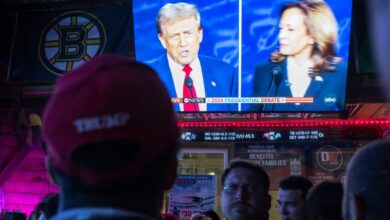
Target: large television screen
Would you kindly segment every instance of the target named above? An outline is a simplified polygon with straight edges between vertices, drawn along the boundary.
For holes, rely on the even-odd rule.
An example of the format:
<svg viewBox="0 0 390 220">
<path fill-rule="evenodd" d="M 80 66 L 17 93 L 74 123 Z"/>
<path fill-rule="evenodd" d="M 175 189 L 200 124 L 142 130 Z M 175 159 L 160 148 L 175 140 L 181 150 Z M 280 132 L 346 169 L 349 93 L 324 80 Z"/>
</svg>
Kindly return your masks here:
<svg viewBox="0 0 390 220">
<path fill-rule="evenodd" d="M 181 112 L 338 112 L 344 111 L 351 20 L 352 0 L 339 1 L 335 0 L 322 1 L 318 0 L 294 1 L 289 0 L 271 1 L 245 0 L 230 1 L 218 0 L 209 1 L 197 0 L 183 2 L 162 0 L 133 0 L 135 51 L 136 59 L 149 65 L 154 68 L 166 86 L 170 94 L 176 111 Z"/>
</svg>

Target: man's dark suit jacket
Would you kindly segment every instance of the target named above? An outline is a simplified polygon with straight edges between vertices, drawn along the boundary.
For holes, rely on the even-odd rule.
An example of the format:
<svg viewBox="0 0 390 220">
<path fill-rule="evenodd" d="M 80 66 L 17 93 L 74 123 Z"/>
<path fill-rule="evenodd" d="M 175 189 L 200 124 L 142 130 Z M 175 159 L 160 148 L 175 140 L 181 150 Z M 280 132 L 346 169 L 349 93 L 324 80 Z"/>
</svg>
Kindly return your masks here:
<svg viewBox="0 0 390 220">
<path fill-rule="evenodd" d="M 237 73 L 233 67 L 226 63 L 210 57 L 199 55 L 199 59 L 203 76 L 206 97 L 238 97 L 237 86 Z M 155 70 L 167 88 L 172 98 L 178 97 L 175 88 L 173 79 L 173 75 L 170 70 L 167 55 L 165 54 L 153 60 L 146 62 L 149 65 Z M 207 104 L 207 112 L 216 112 L 237 111 L 237 104 Z M 180 111 L 179 105 L 174 103 L 174 107 L 176 111 Z"/>
<path fill-rule="evenodd" d="M 321 74 L 323 81 L 313 78 L 304 96 L 305 97 L 314 97 L 314 103 L 310 104 L 302 104 L 298 105 L 294 104 L 277 104 L 253 105 L 249 108 L 254 111 L 291 112 L 299 111 L 308 112 L 312 112 L 323 111 L 327 112 L 336 111 L 338 112 L 343 111 L 345 100 L 346 78 L 346 65 L 343 63 L 333 65 L 336 67 L 336 71 L 323 71 Z M 274 63 L 270 62 L 257 66 L 254 81 L 253 97 L 292 97 L 290 86 L 287 76 L 287 62 L 286 59 L 280 63 Z"/>
</svg>

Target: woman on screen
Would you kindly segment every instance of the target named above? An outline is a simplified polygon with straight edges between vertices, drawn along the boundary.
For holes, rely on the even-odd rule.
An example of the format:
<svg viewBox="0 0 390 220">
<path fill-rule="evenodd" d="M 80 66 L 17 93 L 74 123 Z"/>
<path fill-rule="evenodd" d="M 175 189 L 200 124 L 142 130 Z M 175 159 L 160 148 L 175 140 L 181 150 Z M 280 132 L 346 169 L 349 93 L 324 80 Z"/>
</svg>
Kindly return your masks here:
<svg viewBox="0 0 390 220">
<path fill-rule="evenodd" d="M 254 97 L 283 97 L 279 101 L 286 99 L 288 103 L 282 104 L 270 104 L 257 105 L 253 110 L 260 111 L 342 111 L 345 100 L 346 74 L 346 66 L 340 57 L 337 57 L 334 46 L 338 38 L 338 25 L 331 9 L 324 1 L 302 1 L 288 4 L 283 7 L 281 11 L 281 16 L 279 24 L 279 50 L 274 52 L 270 56 L 270 61 L 257 67 L 254 80 Z M 276 99 L 267 99 L 271 102 Z"/>
</svg>

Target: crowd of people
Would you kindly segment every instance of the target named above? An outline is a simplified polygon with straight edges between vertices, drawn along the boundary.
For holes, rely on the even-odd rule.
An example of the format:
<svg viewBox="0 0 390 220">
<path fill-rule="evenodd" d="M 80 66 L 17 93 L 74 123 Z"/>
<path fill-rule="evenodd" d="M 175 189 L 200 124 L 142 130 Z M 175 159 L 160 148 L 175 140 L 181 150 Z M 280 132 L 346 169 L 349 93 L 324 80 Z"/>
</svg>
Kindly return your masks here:
<svg viewBox="0 0 390 220">
<path fill-rule="evenodd" d="M 95 58 L 79 68 L 69 72 L 57 81 L 54 92 L 50 98 L 43 114 L 43 134 L 47 144 L 47 167 L 49 176 L 60 188 L 57 214 L 50 218 L 54 220 L 75 219 L 128 219 L 147 220 L 163 218 L 161 211 L 164 191 L 170 189 L 176 177 L 178 164 L 177 153 L 180 149 L 179 130 L 175 113 L 171 103 L 169 93 L 153 69 L 148 66 L 120 56 L 107 54 Z M 390 142 L 380 141 L 364 147 L 352 159 L 347 170 L 344 197 L 339 183 L 324 182 L 313 187 L 311 182 L 302 176 L 290 176 L 280 182 L 277 200 L 279 214 L 283 220 L 342 219 L 341 212 L 345 220 L 360 219 L 390 219 L 387 212 L 381 212 L 389 202 L 390 163 L 387 157 L 390 150 Z M 227 220 L 250 220 L 269 219 L 269 211 L 271 206 L 270 181 L 268 174 L 262 167 L 250 161 L 237 159 L 232 161 L 222 174 L 222 187 L 221 202 L 223 218 Z M 193 216 L 194 220 L 219 218 L 218 215 L 208 216 L 205 212 Z M 131 98 L 132 102 L 123 102 L 122 97 Z M 164 219 L 173 219 L 165 214 Z M 40 219 L 45 219 L 45 211 Z M 344 201 L 341 209 L 342 197 Z"/>
</svg>

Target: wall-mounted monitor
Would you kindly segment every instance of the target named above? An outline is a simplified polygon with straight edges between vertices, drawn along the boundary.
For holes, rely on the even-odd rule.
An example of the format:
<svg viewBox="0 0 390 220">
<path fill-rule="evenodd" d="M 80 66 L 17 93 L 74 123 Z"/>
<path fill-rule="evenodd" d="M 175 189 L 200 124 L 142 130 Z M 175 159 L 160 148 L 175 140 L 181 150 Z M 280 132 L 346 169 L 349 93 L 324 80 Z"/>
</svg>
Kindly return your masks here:
<svg viewBox="0 0 390 220">
<path fill-rule="evenodd" d="M 205 1 L 199 0 L 187 1 L 183 4 L 178 1 L 133 0 L 135 51 L 135 58 L 153 67 L 167 87 L 176 111 L 182 112 L 340 112 L 344 110 L 351 21 L 352 0 L 340 1 L 335 0 L 277 1 L 240 0 L 236 1 Z"/>
</svg>

